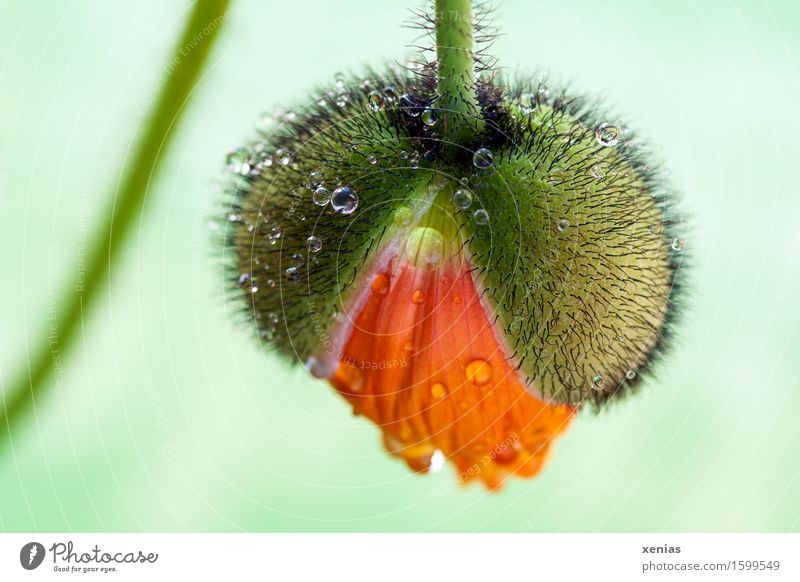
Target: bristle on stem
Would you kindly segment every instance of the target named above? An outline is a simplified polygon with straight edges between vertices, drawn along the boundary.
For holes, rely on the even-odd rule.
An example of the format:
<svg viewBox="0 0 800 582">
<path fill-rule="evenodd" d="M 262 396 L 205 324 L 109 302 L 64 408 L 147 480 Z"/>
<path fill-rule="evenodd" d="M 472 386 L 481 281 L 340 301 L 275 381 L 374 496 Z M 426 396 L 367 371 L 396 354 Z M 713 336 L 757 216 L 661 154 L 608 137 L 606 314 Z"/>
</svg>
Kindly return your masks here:
<svg viewBox="0 0 800 582">
<path fill-rule="evenodd" d="M 474 82 L 473 30 L 471 0 L 436 0 L 436 39 L 438 64 L 437 73 L 437 96 L 441 113 L 438 124 L 444 141 L 456 146 L 463 146 L 483 129 L 483 122 Z"/>
</svg>

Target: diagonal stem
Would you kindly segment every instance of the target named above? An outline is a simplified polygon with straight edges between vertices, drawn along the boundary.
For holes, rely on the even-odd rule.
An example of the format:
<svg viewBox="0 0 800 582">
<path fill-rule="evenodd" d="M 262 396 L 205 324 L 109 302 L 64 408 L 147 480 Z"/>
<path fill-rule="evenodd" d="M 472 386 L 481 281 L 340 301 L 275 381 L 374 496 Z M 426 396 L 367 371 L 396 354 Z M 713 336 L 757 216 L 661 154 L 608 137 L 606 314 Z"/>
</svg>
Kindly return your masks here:
<svg viewBox="0 0 800 582">
<path fill-rule="evenodd" d="M 220 29 L 226 19 L 229 0 L 197 0 L 169 65 L 169 74 L 160 96 L 156 102 L 135 156 L 126 169 L 120 188 L 111 192 L 110 206 L 107 216 L 91 240 L 86 262 L 86 276 L 82 291 L 73 293 L 71 285 L 62 290 L 60 307 L 56 313 L 57 330 L 43 335 L 22 369 L 3 393 L 3 409 L 0 418 L 0 447 L 11 442 L 13 430 L 28 409 L 36 406 L 37 401 L 54 379 L 54 361 L 63 358 L 75 339 L 81 323 L 93 304 L 103 286 L 111 284 L 111 266 L 118 257 L 127 235 L 142 213 L 148 190 L 165 155 L 174 133 Z"/>
</svg>

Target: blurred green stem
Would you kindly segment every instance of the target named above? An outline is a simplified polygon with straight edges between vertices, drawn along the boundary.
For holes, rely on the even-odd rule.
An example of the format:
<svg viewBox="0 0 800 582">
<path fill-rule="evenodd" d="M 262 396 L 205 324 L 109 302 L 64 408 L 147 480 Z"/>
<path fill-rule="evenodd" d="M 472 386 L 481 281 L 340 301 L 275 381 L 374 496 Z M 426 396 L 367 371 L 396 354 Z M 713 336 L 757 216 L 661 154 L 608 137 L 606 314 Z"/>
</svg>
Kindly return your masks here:
<svg viewBox="0 0 800 582">
<path fill-rule="evenodd" d="M 227 16 L 226 11 L 230 0 L 197 0 L 174 53 L 166 69 L 167 77 L 159 97 L 155 100 L 151 114 L 135 155 L 127 166 L 119 188 L 110 192 L 110 207 L 105 219 L 93 236 L 87 253 L 85 284 L 80 292 L 74 291 L 71 284 L 63 289 L 52 332 L 48 328 L 40 339 L 40 343 L 30 350 L 26 364 L 3 394 L 3 409 L 0 421 L 0 447 L 11 442 L 13 430 L 27 411 L 34 406 L 54 380 L 53 361 L 64 359 L 104 283 L 111 285 L 111 266 L 119 256 L 127 235 L 142 213 L 148 190 L 163 159 L 210 51 Z"/>
</svg>

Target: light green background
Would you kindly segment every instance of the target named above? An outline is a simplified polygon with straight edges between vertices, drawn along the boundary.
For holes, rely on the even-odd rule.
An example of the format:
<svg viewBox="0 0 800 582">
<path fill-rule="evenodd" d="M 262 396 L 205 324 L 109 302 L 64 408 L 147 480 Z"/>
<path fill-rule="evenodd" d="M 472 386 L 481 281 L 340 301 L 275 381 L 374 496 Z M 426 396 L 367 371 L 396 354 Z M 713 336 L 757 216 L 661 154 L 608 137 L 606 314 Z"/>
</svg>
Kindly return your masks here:
<svg viewBox="0 0 800 582">
<path fill-rule="evenodd" d="M 686 244 L 693 264 L 689 306 L 676 345 L 644 392 L 598 418 L 584 413 L 558 444 L 552 461 L 538 480 L 513 482 L 498 496 L 476 487 L 457 489 L 449 469 L 431 477 L 417 477 L 382 452 L 376 427 L 356 417 L 328 386 L 267 358 L 237 326 L 205 222 L 220 199 L 209 187 L 220 174 L 224 152 L 246 138 L 260 110 L 304 101 L 306 90 L 345 69 L 405 56 L 415 33 L 400 26 L 407 15 L 405 2 L 336 0 L 280 2 L 235 1 L 235 8 L 146 205 L 146 220 L 138 226 L 99 306 L 86 321 L 81 340 L 64 367 L 64 377 L 0 459 L 0 530 L 237 530 L 678 531 L 713 530 L 800 531 L 800 280 L 798 71 L 800 8 L 796 1 L 504 1 L 496 18 L 503 35 L 493 52 L 510 71 L 545 67 L 581 91 L 602 94 L 650 138 L 682 191 L 693 225 Z M 26 356 L 25 345 L 45 333 L 51 303 L 64 283 L 74 281 L 79 248 L 115 182 L 185 17 L 188 1 L 12 1 L 0 4 L 0 282 L 0 377 L 6 383 Z"/>
</svg>

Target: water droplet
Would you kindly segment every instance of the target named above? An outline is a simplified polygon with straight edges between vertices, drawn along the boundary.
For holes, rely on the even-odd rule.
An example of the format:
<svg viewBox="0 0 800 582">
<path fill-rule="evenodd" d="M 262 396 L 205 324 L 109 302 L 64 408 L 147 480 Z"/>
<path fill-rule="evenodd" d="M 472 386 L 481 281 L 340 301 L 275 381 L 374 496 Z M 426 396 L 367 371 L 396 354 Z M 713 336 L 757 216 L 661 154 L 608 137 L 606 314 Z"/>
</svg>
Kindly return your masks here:
<svg viewBox="0 0 800 582">
<path fill-rule="evenodd" d="M 248 174 L 251 168 L 249 163 L 250 159 L 250 153 L 244 148 L 239 148 L 227 154 L 225 162 L 229 170 L 234 173 L 244 175 Z"/>
<path fill-rule="evenodd" d="M 602 123 L 596 128 L 595 133 L 596 140 L 601 146 L 610 147 L 617 145 L 620 138 L 620 131 L 618 127 L 606 123 Z"/>
<path fill-rule="evenodd" d="M 387 295 L 390 285 L 390 280 L 389 276 L 384 273 L 379 273 L 381 274 L 376 275 L 371 284 L 371 289 L 375 294 L 380 295 Z"/>
<path fill-rule="evenodd" d="M 285 275 L 287 280 L 293 283 L 298 283 L 301 279 L 300 267 L 295 266 L 290 266 L 285 271 Z"/>
<path fill-rule="evenodd" d="M 307 238 L 307 246 L 308 250 L 312 253 L 317 253 L 321 251 L 322 247 L 322 241 L 316 236 L 312 235 Z"/>
<path fill-rule="evenodd" d="M 277 226 L 273 226 L 270 231 L 267 237 L 269 244 L 276 245 L 282 234 L 281 228 Z"/>
<path fill-rule="evenodd" d="M 287 123 L 291 123 L 295 121 L 296 117 L 296 113 L 292 111 L 286 111 L 288 112 L 284 113 L 282 117 L 283 121 Z"/>
<path fill-rule="evenodd" d="M 334 76 L 334 82 L 337 88 L 341 89 L 344 88 L 345 84 L 345 76 L 342 72 L 337 72 Z"/>
<path fill-rule="evenodd" d="M 384 99 L 382 95 L 377 91 L 372 90 L 368 95 L 368 104 L 370 109 L 374 112 L 381 111 L 384 107 Z"/>
<path fill-rule="evenodd" d="M 383 93 L 386 103 L 390 104 L 395 102 L 397 98 L 397 91 L 395 87 L 391 85 L 387 85 L 384 89 Z"/>
<path fill-rule="evenodd" d="M 335 102 L 338 107 L 343 108 L 348 104 L 349 98 L 347 94 L 341 94 L 336 97 L 336 98 Z"/>
<path fill-rule="evenodd" d="M 439 449 L 436 449 L 432 454 L 430 458 L 430 464 L 428 470 L 429 473 L 436 473 L 440 471 L 443 467 L 446 459 L 443 452 Z"/>
<path fill-rule="evenodd" d="M 489 224 L 489 215 L 487 211 L 483 209 L 476 209 L 473 214 L 473 219 L 476 224 L 481 225 L 485 225 Z"/>
<path fill-rule="evenodd" d="M 432 268 L 440 265 L 444 256 L 444 239 L 441 231 L 434 228 L 426 227 L 416 227 L 410 232 L 405 248 L 406 255 L 418 266 L 423 266 L 427 268 Z"/>
<path fill-rule="evenodd" d="M 423 303 L 425 299 L 425 295 L 423 291 L 419 289 L 418 289 L 413 292 L 411 300 L 413 304 L 414 304 L 418 305 Z"/>
<path fill-rule="evenodd" d="M 408 352 L 414 351 L 413 350 L 414 348 L 413 343 L 411 340 L 409 340 L 404 343 L 404 350 Z"/>
<path fill-rule="evenodd" d="M 426 108 L 422 113 L 421 118 L 422 122 L 427 126 L 432 126 L 436 124 L 438 118 L 435 110 L 430 108 Z"/>
<path fill-rule="evenodd" d="M 452 196 L 452 201 L 456 208 L 463 210 L 469 208 L 472 202 L 472 195 L 470 191 L 465 189 L 459 189 L 454 192 Z"/>
<path fill-rule="evenodd" d="M 484 360 L 478 359 L 474 359 L 466 366 L 466 375 L 468 380 L 477 386 L 482 386 L 490 382 L 492 377 L 492 369 L 490 364 Z"/>
<path fill-rule="evenodd" d="M 414 217 L 413 213 L 410 208 L 406 207 L 401 207 L 396 210 L 393 218 L 394 223 L 400 226 L 409 226 L 412 222 Z"/>
<path fill-rule="evenodd" d="M 564 232 L 569 228 L 570 224 L 568 220 L 566 219 L 560 219 L 557 223 L 557 230 L 560 232 Z"/>
<path fill-rule="evenodd" d="M 462 303 L 462 299 L 460 295 L 455 295 L 453 299 L 453 302 L 458 305 L 459 305 Z"/>
<path fill-rule="evenodd" d="M 629 369 L 626 374 L 625 376 L 627 380 L 632 380 L 636 378 L 637 374 L 635 370 L 631 369 Z"/>
<path fill-rule="evenodd" d="M 267 130 L 271 128 L 275 123 L 275 119 L 268 113 L 264 111 L 259 118 L 258 124 L 259 128 L 263 130 Z"/>
<path fill-rule="evenodd" d="M 672 250 L 676 252 L 680 252 L 684 250 L 685 245 L 685 241 L 682 239 L 674 239 L 671 244 L 671 246 Z"/>
<path fill-rule="evenodd" d="M 494 156 L 492 152 L 487 148 L 480 148 L 474 152 L 473 159 L 473 163 L 477 168 L 482 169 L 487 169 L 493 164 L 494 160 Z"/>
<path fill-rule="evenodd" d="M 358 204 L 358 198 L 356 192 L 351 187 L 344 186 L 334 190 L 331 196 L 331 205 L 334 210 L 339 213 L 348 215 L 353 213 L 356 209 Z"/>
<path fill-rule="evenodd" d="M 276 282 L 274 280 L 270 279 L 268 280 L 267 281 L 267 285 L 270 287 L 274 287 L 276 286 Z"/>
<path fill-rule="evenodd" d="M 309 175 L 309 187 L 313 189 L 317 188 L 323 184 L 323 176 L 321 172 L 317 171 L 312 171 Z"/>
<path fill-rule="evenodd" d="M 421 106 L 414 95 L 407 93 L 400 96 L 400 105 L 404 112 L 412 117 L 416 117 L 420 115 L 421 111 Z"/>
<path fill-rule="evenodd" d="M 520 109 L 525 113 L 531 113 L 536 107 L 536 96 L 530 93 L 523 93 L 520 97 Z"/>
<path fill-rule="evenodd" d="M 550 183 L 563 184 L 567 179 L 567 174 L 565 170 L 559 167 L 551 168 L 547 178 L 547 182 Z"/>
<path fill-rule="evenodd" d="M 331 198 L 331 194 L 329 190 L 321 186 L 315 189 L 314 193 L 312 198 L 314 203 L 319 206 L 323 206 L 327 205 Z"/>
<path fill-rule="evenodd" d="M 435 382 L 431 387 L 431 396 L 435 399 L 439 399 L 444 398 L 447 394 L 447 389 L 445 385 L 440 382 Z"/>
<path fill-rule="evenodd" d="M 658 232 L 658 228 L 654 225 L 649 225 L 648 228 L 648 232 L 653 235 L 657 234 Z"/>
<path fill-rule="evenodd" d="M 605 171 L 604 164 L 598 163 L 593 166 L 592 170 L 592 174 L 595 179 L 599 181 L 603 180 L 605 176 Z"/>
<path fill-rule="evenodd" d="M 594 376 L 593 376 L 591 380 L 591 385 L 593 389 L 598 390 L 602 390 L 603 385 L 604 383 L 604 379 L 602 375 L 598 374 Z"/>
<path fill-rule="evenodd" d="M 238 281 L 239 285 L 245 285 L 249 283 L 251 279 L 251 274 L 249 273 L 242 273 L 239 277 Z"/>
<path fill-rule="evenodd" d="M 287 166 L 291 161 L 291 154 L 285 149 L 281 148 L 276 150 L 273 158 L 275 162 L 283 166 Z"/>
<path fill-rule="evenodd" d="M 364 379 L 362 374 L 359 369 L 351 365 L 345 363 L 341 363 L 336 370 L 334 374 L 334 380 L 338 383 L 342 384 L 347 387 L 353 392 L 359 392 L 363 389 Z"/>
<path fill-rule="evenodd" d="M 541 85 L 538 89 L 537 94 L 538 92 L 538 100 L 546 102 L 550 99 L 551 95 L 550 89 L 546 85 Z"/>
<path fill-rule="evenodd" d="M 373 165 L 377 164 L 378 160 L 376 156 L 374 155 L 370 155 L 368 158 L 368 162 L 372 165 Z"/>
<path fill-rule="evenodd" d="M 250 287 L 250 293 L 252 294 L 256 294 L 258 291 L 258 287 L 254 285 Z"/>
</svg>

